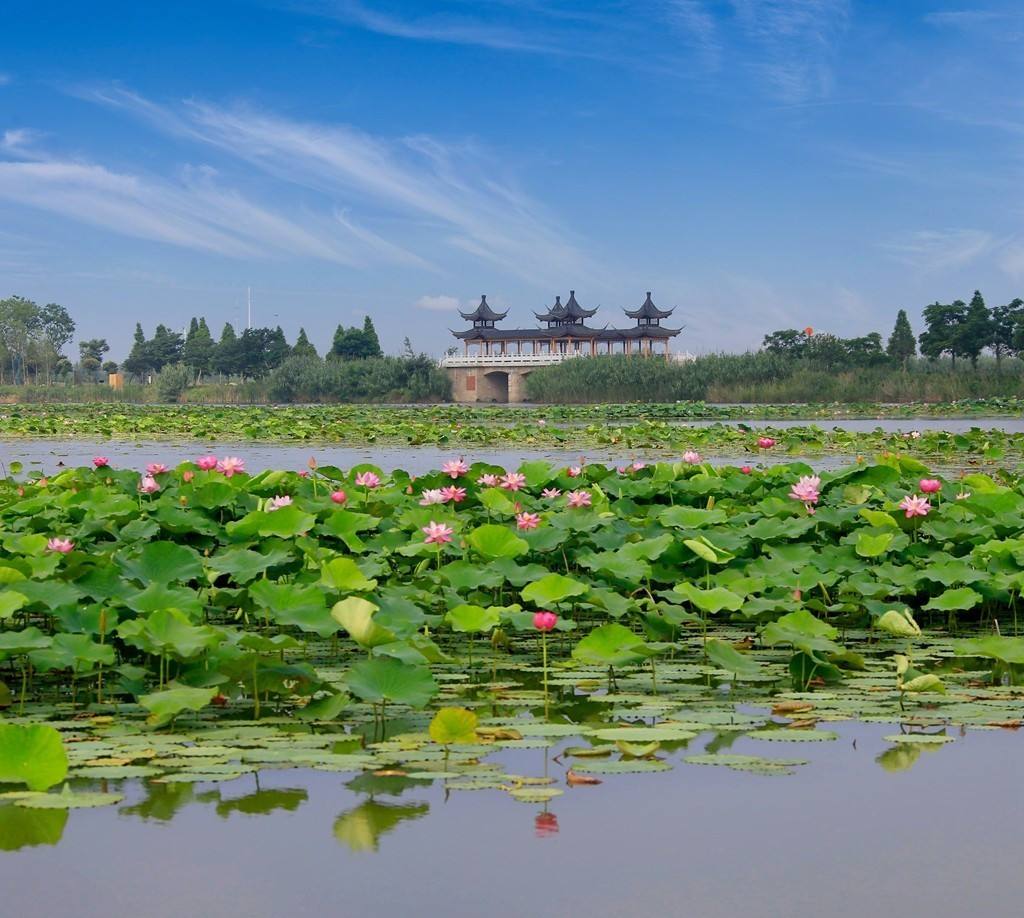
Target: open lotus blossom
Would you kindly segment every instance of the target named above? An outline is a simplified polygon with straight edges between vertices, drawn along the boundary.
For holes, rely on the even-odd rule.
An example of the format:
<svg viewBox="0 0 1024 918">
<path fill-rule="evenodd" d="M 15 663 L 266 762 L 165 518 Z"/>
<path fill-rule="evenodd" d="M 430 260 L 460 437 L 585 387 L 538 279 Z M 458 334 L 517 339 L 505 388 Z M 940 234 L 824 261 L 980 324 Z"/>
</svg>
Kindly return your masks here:
<svg viewBox="0 0 1024 918">
<path fill-rule="evenodd" d="M 97 456 L 92 459 L 93 464 L 97 469 L 102 468 L 109 466 L 109 459 L 104 456 Z"/>
<path fill-rule="evenodd" d="M 457 460 L 452 460 L 445 462 L 442 466 L 441 471 L 454 479 L 466 474 L 469 470 L 469 466 L 462 456 Z"/>
<path fill-rule="evenodd" d="M 899 508 L 904 510 L 906 518 L 911 518 L 915 516 L 927 516 L 931 508 L 929 501 L 925 498 L 915 494 L 906 496 L 898 504 Z"/>
<path fill-rule="evenodd" d="M 801 501 L 810 508 L 820 500 L 820 488 L 821 482 L 819 476 L 810 475 L 812 476 L 802 476 L 792 487 L 789 495 L 792 499 Z"/>
<path fill-rule="evenodd" d="M 345 491 L 340 489 L 332 492 L 330 496 L 331 501 L 337 504 L 344 504 L 347 500 L 347 495 Z"/>
<path fill-rule="evenodd" d="M 573 478 L 578 477 L 582 474 L 583 470 L 581 466 L 576 465 L 568 467 L 567 472 L 568 477 Z"/>
<path fill-rule="evenodd" d="M 967 499 L 971 497 L 971 492 L 964 490 L 962 490 L 956 494 L 956 500 L 963 500 Z"/>
<path fill-rule="evenodd" d="M 554 499 L 561 496 L 562 492 L 560 489 L 552 487 L 543 489 L 541 493 L 543 498 Z"/>
<path fill-rule="evenodd" d="M 519 491 L 526 483 L 526 475 L 518 472 L 508 472 L 502 478 L 500 484 L 503 489 L 509 490 L 515 492 Z"/>
<path fill-rule="evenodd" d="M 477 484 L 486 487 L 497 487 L 500 481 L 497 475 L 490 473 L 483 473 L 477 480 Z"/>
<path fill-rule="evenodd" d="M 750 475 L 753 471 L 752 467 L 748 465 L 745 465 L 740 468 L 741 473 L 746 475 Z"/>
<path fill-rule="evenodd" d="M 242 458 L 229 456 L 218 462 L 217 468 L 225 477 L 230 478 L 237 474 L 245 471 L 245 462 Z"/>
<path fill-rule="evenodd" d="M 218 465 L 218 460 L 216 456 L 212 455 L 208 455 L 198 458 L 195 462 L 196 466 L 201 470 L 208 471 L 216 469 Z"/>
<path fill-rule="evenodd" d="M 533 624 L 535 628 L 540 631 L 549 631 L 554 629 L 557 625 L 558 617 L 554 612 L 548 611 L 537 611 L 533 617 Z"/>
<path fill-rule="evenodd" d="M 702 459 L 698 452 L 691 450 L 687 450 L 682 457 L 683 461 L 688 464 L 696 465 L 701 463 Z"/>
<path fill-rule="evenodd" d="M 912 431 L 909 433 L 909 437 L 914 440 L 920 439 L 921 435 L 920 431 Z"/>
<path fill-rule="evenodd" d="M 143 476 L 139 484 L 138 489 L 141 493 L 150 494 L 154 493 L 160 490 L 160 485 L 151 475 Z"/>
<path fill-rule="evenodd" d="M 445 499 L 441 489 L 425 489 L 421 494 L 419 502 L 419 506 L 426 506 L 443 503 Z"/>
<path fill-rule="evenodd" d="M 302 478 L 308 478 L 311 473 L 307 470 L 297 470 L 297 475 Z"/>
<path fill-rule="evenodd" d="M 533 514 L 525 511 L 517 514 L 515 518 L 518 530 L 531 530 L 535 529 L 539 526 L 541 519 L 540 514 Z"/>
<path fill-rule="evenodd" d="M 645 462 L 638 460 L 634 460 L 631 465 L 632 471 L 640 471 L 646 468 L 647 464 Z"/>
<path fill-rule="evenodd" d="M 426 544 L 436 544 L 439 546 L 452 541 L 453 532 L 453 528 L 445 524 L 432 521 L 426 527 L 422 527 L 422 531 L 426 534 L 425 541 Z"/>
<path fill-rule="evenodd" d="M 272 498 L 268 503 L 266 508 L 268 512 L 273 511 L 291 505 L 293 502 L 292 497 L 285 495 L 279 495 Z"/>
<path fill-rule="evenodd" d="M 919 481 L 919 488 L 921 492 L 927 494 L 936 493 L 940 491 L 942 486 L 941 481 L 936 479 L 924 478 Z"/>
<path fill-rule="evenodd" d="M 354 479 L 356 486 L 363 487 L 369 489 L 376 489 L 380 484 L 380 477 L 375 473 L 371 471 L 364 471 L 356 475 Z"/>
<path fill-rule="evenodd" d="M 46 547 L 48 551 L 66 554 L 72 551 L 74 547 L 74 542 L 70 539 L 55 537 L 48 539 Z"/>
<path fill-rule="evenodd" d="M 631 468 L 627 466 L 618 466 L 617 469 L 618 474 L 623 475 L 628 474 L 631 470 Z"/>
<path fill-rule="evenodd" d="M 445 502 L 459 503 L 465 499 L 467 494 L 466 489 L 462 487 L 451 485 L 441 489 L 441 493 L 442 497 Z"/>
<path fill-rule="evenodd" d="M 757 446 L 761 449 L 769 449 L 775 446 L 777 441 L 774 438 L 766 436 L 760 436 L 757 440 Z"/>
<path fill-rule="evenodd" d="M 567 493 L 567 506 L 571 508 L 579 508 L 591 506 L 591 495 L 589 491 L 583 490 L 576 490 Z"/>
<path fill-rule="evenodd" d="M 146 469 L 147 474 L 153 476 L 160 474 L 165 473 L 170 469 L 164 464 L 155 462 L 147 464 Z"/>
</svg>

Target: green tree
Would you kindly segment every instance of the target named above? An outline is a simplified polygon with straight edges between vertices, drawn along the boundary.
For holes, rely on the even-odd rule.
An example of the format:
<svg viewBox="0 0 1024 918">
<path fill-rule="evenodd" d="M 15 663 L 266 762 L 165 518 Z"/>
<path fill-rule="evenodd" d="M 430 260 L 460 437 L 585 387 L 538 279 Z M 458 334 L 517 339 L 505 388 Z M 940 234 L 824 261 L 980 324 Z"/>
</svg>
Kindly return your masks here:
<svg viewBox="0 0 1024 918">
<path fill-rule="evenodd" d="M 101 368 L 103 357 L 110 349 L 106 339 L 98 338 L 79 341 L 78 345 L 79 353 L 79 366 L 90 374 L 94 374 Z"/>
<path fill-rule="evenodd" d="M 213 370 L 218 373 L 228 376 L 238 373 L 241 360 L 239 340 L 231 323 L 225 323 L 220 339 L 215 348 L 211 362 Z"/>
<path fill-rule="evenodd" d="M 992 314 L 993 332 L 991 346 L 998 365 L 1003 357 L 1021 350 L 1015 343 L 1015 337 L 1024 323 L 1024 300 L 1015 297 L 1010 303 L 992 308 Z"/>
<path fill-rule="evenodd" d="M 151 367 L 158 372 L 164 367 L 181 361 L 183 346 L 183 339 L 181 334 L 173 331 L 162 324 L 157 324 L 153 339 L 149 343 L 149 355 Z"/>
<path fill-rule="evenodd" d="M 886 352 L 890 358 L 900 363 L 905 370 L 909 361 L 916 353 L 916 344 L 914 335 L 905 310 L 899 309 L 893 331 L 888 341 Z"/>
<path fill-rule="evenodd" d="M 50 381 L 50 369 L 64 358 L 63 350 L 73 338 L 76 325 L 65 306 L 54 303 L 49 303 L 39 309 L 38 327 L 40 334 L 41 355 L 45 370 L 45 378 L 48 385 Z"/>
<path fill-rule="evenodd" d="M 980 292 L 976 290 L 966 310 L 963 321 L 959 324 L 955 338 L 955 345 L 958 355 L 970 360 L 972 367 L 976 369 L 979 356 L 983 350 L 992 343 L 994 331 L 991 313 Z"/>
<path fill-rule="evenodd" d="M 195 376 L 197 382 L 202 379 L 203 374 L 211 372 L 213 355 L 216 347 L 204 317 L 197 319 L 193 316 L 182 350 L 182 362 L 191 369 Z"/>
<path fill-rule="evenodd" d="M 40 326 L 39 306 L 31 300 L 18 296 L 13 296 L 0 301 L 0 341 L 9 361 L 14 384 L 24 383 L 26 370 L 29 362 L 29 349 Z"/>
<path fill-rule="evenodd" d="M 783 356 L 798 357 L 802 355 L 809 339 L 805 332 L 794 329 L 783 329 L 771 333 L 765 336 L 762 345 L 763 350 Z"/>
<path fill-rule="evenodd" d="M 364 317 L 363 332 L 365 337 L 366 357 L 383 357 L 383 352 L 371 317 L 368 315 Z"/>
<path fill-rule="evenodd" d="M 309 340 L 304 328 L 300 328 L 299 334 L 295 344 L 292 348 L 291 355 L 295 357 L 316 358 L 319 356 L 315 348 Z"/>
<path fill-rule="evenodd" d="M 950 355 L 954 364 L 959 353 L 958 344 L 958 332 L 965 319 L 967 307 L 960 299 L 950 304 L 941 304 L 937 301 L 924 308 L 923 313 L 926 329 L 918 338 L 921 354 L 933 362 L 945 353 Z"/>
<path fill-rule="evenodd" d="M 123 363 L 125 372 L 130 375 L 141 379 L 152 367 L 149 355 L 149 344 L 143 331 L 141 322 L 135 322 L 135 334 L 131 350 Z"/>
</svg>

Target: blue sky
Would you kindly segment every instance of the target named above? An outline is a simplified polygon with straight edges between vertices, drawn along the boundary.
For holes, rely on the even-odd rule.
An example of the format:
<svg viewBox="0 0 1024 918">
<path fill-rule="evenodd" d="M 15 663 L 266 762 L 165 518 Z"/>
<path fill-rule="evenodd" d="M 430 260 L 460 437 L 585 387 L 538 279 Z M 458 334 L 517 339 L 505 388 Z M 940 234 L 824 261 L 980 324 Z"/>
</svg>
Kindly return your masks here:
<svg viewBox="0 0 1024 918">
<path fill-rule="evenodd" d="M 1018 3 L 815 0 L 308 0 L 141 3 L 123 2 L 18 4 L 5 12 L 0 39 L 0 291 L 68 305 L 83 337 L 106 335 L 118 356 L 127 349 L 135 321 L 183 326 L 193 314 L 243 324 L 246 286 L 252 286 L 258 324 L 281 324 L 292 340 L 301 324 L 321 348 L 335 327 L 373 315 L 386 350 L 397 351 L 407 334 L 416 349 L 440 354 L 462 323 L 454 309 L 487 298 L 530 327 L 533 313 L 569 290 L 613 325 L 650 290 L 687 326 L 678 345 L 695 352 L 756 346 L 770 329 L 809 325 L 843 334 L 890 331 L 896 309 L 906 308 L 917 326 L 922 305 L 982 291 L 993 305 L 1023 291 L 1024 11 Z"/>
</svg>

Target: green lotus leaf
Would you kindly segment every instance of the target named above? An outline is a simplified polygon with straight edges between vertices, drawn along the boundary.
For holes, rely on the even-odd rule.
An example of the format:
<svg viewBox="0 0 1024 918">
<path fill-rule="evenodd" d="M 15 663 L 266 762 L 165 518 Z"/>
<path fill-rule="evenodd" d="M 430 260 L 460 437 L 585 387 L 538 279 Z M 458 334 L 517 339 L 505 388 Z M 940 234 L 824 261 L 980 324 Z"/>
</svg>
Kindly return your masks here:
<svg viewBox="0 0 1024 918">
<path fill-rule="evenodd" d="M 983 637 L 956 641 L 953 646 L 954 652 L 960 655 L 977 656 L 996 660 L 1005 664 L 1024 665 L 1024 638 L 989 635 Z"/>
<path fill-rule="evenodd" d="M 351 596 L 338 602 L 333 606 L 330 614 L 333 619 L 344 628 L 356 643 L 365 648 L 371 648 L 397 641 L 397 635 L 392 631 L 376 623 L 374 617 L 379 608 L 377 605 L 361 597 Z"/>
<path fill-rule="evenodd" d="M 0 723 L 0 782 L 22 783 L 34 791 L 42 791 L 63 780 L 68 770 L 67 755 L 59 732 L 51 726 L 39 724 L 25 725 Z"/>
<path fill-rule="evenodd" d="M 467 542 L 480 556 L 487 560 L 518 557 L 528 551 L 529 547 L 528 543 L 519 537 L 508 527 L 496 524 L 485 524 L 471 531 L 467 537 Z"/>
<path fill-rule="evenodd" d="M 855 546 L 855 551 L 860 557 L 873 558 L 880 556 L 888 551 L 896 537 L 896 532 L 884 532 L 875 534 L 862 532 L 857 535 Z"/>
<path fill-rule="evenodd" d="M 932 599 L 922 607 L 926 609 L 931 609 L 941 611 L 956 611 L 969 610 L 982 601 L 983 597 L 978 593 L 969 587 L 963 587 L 947 590 Z"/>
<path fill-rule="evenodd" d="M 364 592 L 373 590 L 377 585 L 377 580 L 367 578 L 357 565 L 355 561 L 349 558 L 340 557 L 334 559 L 323 565 L 321 577 L 321 583 L 328 589 L 339 591 L 345 591 Z"/>
<path fill-rule="evenodd" d="M 898 637 L 917 637 L 921 635 L 921 629 L 908 611 L 888 610 L 873 623 L 880 630 Z"/>
<path fill-rule="evenodd" d="M 717 587 L 710 589 L 702 589 L 689 582 L 677 583 L 674 590 L 699 609 L 710 614 L 716 614 L 724 610 L 737 611 L 743 607 L 743 597 L 724 587 Z"/>
<path fill-rule="evenodd" d="M 373 703 L 391 702 L 408 705 L 414 708 L 423 708 L 439 690 L 428 667 L 411 665 L 392 658 L 383 657 L 360 661 L 353 665 L 346 676 L 346 681 L 350 691 L 363 700 Z"/>
<path fill-rule="evenodd" d="M 587 586 L 572 578 L 556 573 L 551 573 L 540 579 L 527 585 L 521 592 L 523 600 L 539 606 L 546 606 L 564 601 L 569 598 L 587 593 Z"/>
<path fill-rule="evenodd" d="M 146 723 L 152 726 L 162 726 L 184 711 L 198 711 L 207 706 L 217 693 L 217 688 L 195 688 L 184 686 L 176 686 L 142 696 L 138 699 L 140 705 L 150 713 Z"/>
<path fill-rule="evenodd" d="M 478 724 L 477 716 L 466 708 L 458 707 L 446 707 L 439 710 L 430 722 L 429 729 L 430 738 L 436 743 L 443 745 L 476 743 L 477 739 L 476 731 Z"/>
<path fill-rule="evenodd" d="M 123 560 L 122 565 L 127 575 L 145 584 L 155 583 L 164 585 L 174 582 L 186 581 L 198 578 L 202 572 L 202 566 L 199 555 L 194 549 L 167 540 L 147 543 L 135 557 Z"/>
<path fill-rule="evenodd" d="M 492 606 L 487 608 L 475 605 L 461 604 L 452 609 L 446 614 L 445 619 L 451 626 L 453 631 L 464 633 L 481 633 L 488 632 L 498 625 L 501 619 L 501 607 Z"/>
<path fill-rule="evenodd" d="M 628 628 L 618 623 L 609 623 L 596 628 L 580 640 L 572 652 L 572 657 L 580 662 L 613 667 L 639 662 L 660 652 L 661 648 L 653 647 Z"/>
<path fill-rule="evenodd" d="M 337 623 L 328 610 L 324 592 L 316 586 L 300 586 L 288 583 L 276 583 L 264 578 L 249 586 L 249 595 L 254 600 L 258 614 L 262 609 L 269 613 L 269 617 L 280 625 L 296 627 L 305 632 L 315 633 L 324 639 L 337 632 Z"/>
<path fill-rule="evenodd" d="M 47 793 L 28 796 L 15 801 L 16 806 L 33 809 L 62 809 L 93 808 L 118 804 L 123 800 L 123 795 L 114 793 L 86 792 L 72 792 L 66 784 L 60 793 Z"/>
<path fill-rule="evenodd" d="M 724 641 L 712 638 L 705 643 L 705 652 L 710 661 L 721 668 L 734 674 L 738 677 L 763 675 L 763 666 L 750 656 L 739 652 L 730 644 Z"/>
</svg>

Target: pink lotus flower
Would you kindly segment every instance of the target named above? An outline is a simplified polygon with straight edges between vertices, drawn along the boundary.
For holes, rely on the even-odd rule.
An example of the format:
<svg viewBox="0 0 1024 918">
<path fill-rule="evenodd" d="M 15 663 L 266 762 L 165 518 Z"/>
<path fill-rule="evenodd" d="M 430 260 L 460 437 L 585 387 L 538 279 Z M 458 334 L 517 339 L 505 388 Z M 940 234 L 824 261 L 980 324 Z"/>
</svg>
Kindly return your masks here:
<svg viewBox="0 0 1024 918">
<path fill-rule="evenodd" d="M 545 419 L 540 419 L 536 422 L 538 426 L 542 427 L 546 426 L 546 422 L 547 423 Z"/>
<path fill-rule="evenodd" d="M 921 492 L 927 494 L 940 492 L 942 485 L 941 480 L 925 478 L 919 481 L 919 488 Z"/>
<path fill-rule="evenodd" d="M 279 495 L 272 498 L 268 503 L 267 508 L 267 512 L 271 512 L 290 505 L 293 503 L 292 497 L 285 495 Z"/>
<path fill-rule="evenodd" d="M 581 508 L 591 506 L 591 495 L 589 491 L 583 490 L 576 490 L 567 493 L 567 506 L 571 508 Z"/>
<path fill-rule="evenodd" d="M 369 489 L 376 489 L 380 484 L 380 477 L 375 473 L 371 471 L 365 471 L 355 475 L 355 482 L 356 486 L 363 487 Z"/>
<path fill-rule="evenodd" d="M 557 488 L 551 487 L 541 490 L 542 497 L 549 499 L 554 499 L 562 495 L 562 491 Z"/>
<path fill-rule="evenodd" d="M 201 457 L 195 461 L 196 466 L 201 470 L 208 471 L 216 469 L 218 466 L 218 460 L 216 456 L 212 455 L 207 455 L 202 457 Z"/>
<path fill-rule="evenodd" d="M 65 538 L 53 537 L 48 540 L 46 546 L 48 551 L 66 554 L 70 552 L 74 549 L 74 542 Z"/>
<path fill-rule="evenodd" d="M 245 461 L 241 458 L 229 456 L 218 462 L 217 468 L 225 477 L 230 478 L 237 474 L 245 472 Z"/>
<path fill-rule="evenodd" d="M 335 504 L 344 504 L 347 500 L 347 495 L 345 491 L 340 489 L 332 492 L 330 498 Z"/>
<path fill-rule="evenodd" d="M 441 471 L 454 479 L 466 474 L 469 470 L 469 466 L 461 456 L 458 460 L 452 460 L 445 462 L 442 466 Z"/>
<path fill-rule="evenodd" d="M 165 473 L 169 470 L 167 466 L 161 463 L 157 463 L 149 463 L 146 467 L 146 471 L 148 475 L 153 476 Z"/>
<path fill-rule="evenodd" d="M 427 489 L 422 492 L 419 502 L 419 506 L 426 506 L 443 503 L 445 499 L 440 489 Z"/>
<path fill-rule="evenodd" d="M 617 469 L 618 474 L 623 475 L 627 474 L 632 469 L 627 466 L 618 466 Z"/>
<path fill-rule="evenodd" d="M 762 449 L 769 449 L 775 446 L 777 441 L 773 438 L 766 436 L 760 436 L 757 440 L 757 446 Z"/>
<path fill-rule="evenodd" d="M 752 467 L 748 465 L 745 465 L 740 468 L 741 473 L 746 475 L 750 475 L 753 471 Z"/>
<path fill-rule="evenodd" d="M 647 464 L 645 462 L 638 460 L 633 460 L 631 467 L 633 471 L 640 471 L 646 468 Z"/>
<path fill-rule="evenodd" d="M 428 526 L 422 527 L 422 531 L 426 534 L 425 541 L 426 544 L 436 544 L 439 546 L 452 542 L 453 528 L 445 524 L 431 521 Z"/>
<path fill-rule="evenodd" d="M 929 501 L 925 498 L 915 495 L 912 496 L 908 495 L 903 498 L 898 505 L 900 509 L 904 510 L 906 518 L 911 518 L 915 516 L 927 516 L 931 508 Z"/>
<path fill-rule="evenodd" d="M 195 478 L 195 473 L 191 470 L 185 470 L 182 474 L 182 478 L 185 483 L 190 483 Z"/>
<path fill-rule="evenodd" d="M 553 612 L 549 611 L 537 611 L 533 617 L 533 624 L 536 629 L 543 632 L 549 631 L 555 628 L 559 617 Z"/>
<path fill-rule="evenodd" d="M 311 473 L 307 470 L 298 470 L 297 475 L 301 478 L 308 478 Z"/>
<path fill-rule="evenodd" d="M 109 459 L 104 456 L 97 456 L 92 459 L 93 464 L 97 469 L 102 468 L 109 466 Z"/>
<path fill-rule="evenodd" d="M 515 516 L 518 530 L 531 530 L 535 529 L 539 526 L 541 519 L 540 514 L 533 514 L 523 511 Z"/>
<path fill-rule="evenodd" d="M 307 461 L 307 468 L 310 470 L 315 470 L 317 467 L 317 461 L 314 456 L 310 456 L 310 457 Z"/>
<path fill-rule="evenodd" d="M 460 503 L 466 498 L 466 489 L 462 487 L 452 485 L 441 489 L 441 493 L 442 497 L 445 502 Z"/>
<path fill-rule="evenodd" d="M 143 476 L 139 484 L 138 489 L 141 493 L 150 494 L 154 493 L 160 490 L 160 486 L 156 480 L 151 475 Z"/>
<path fill-rule="evenodd" d="M 812 476 L 802 476 L 792 487 L 789 495 L 792 499 L 801 501 L 810 509 L 813 505 L 817 503 L 820 497 L 819 491 L 821 482 L 819 476 L 810 475 Z"/>
<path fill-rule="evenodd" d="M 567 469 L 567 473 L 568 477 L 573 478 L 578 477 L 582 474 L 583 470 L 581 466 L 572 466 Z"/>
<path fill-rule="evenodd" d="M 508 490 L 515 492 L 520 490 L 526 484 L 526 478 L 525 474 L 514 472 L 508 472 L 502 478 L 500 483 L 502 488 Z"/>
<path fill-rule="evenodd" d="M 682 457 L 683 461 L 688 464 L 696 465 L 701 463 L 702 459 L 698 452 L 691 450 L 687 450 Z"/>
<path fill-rule="evenodd" d="M 914 440 L 920 439 L 921 435 L 920 431 L 910 431 L 909 437 Z"/>
<path fill-rule="evenodd" d="M 476 481 L 477 484 L 487 488 L 496 488 L 501 480 L 497 475 L 493 475 L 489 472 L 484 472 Z"/>
</svg>

